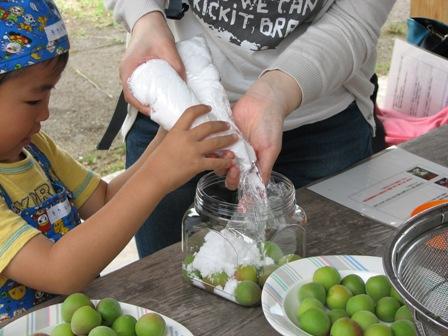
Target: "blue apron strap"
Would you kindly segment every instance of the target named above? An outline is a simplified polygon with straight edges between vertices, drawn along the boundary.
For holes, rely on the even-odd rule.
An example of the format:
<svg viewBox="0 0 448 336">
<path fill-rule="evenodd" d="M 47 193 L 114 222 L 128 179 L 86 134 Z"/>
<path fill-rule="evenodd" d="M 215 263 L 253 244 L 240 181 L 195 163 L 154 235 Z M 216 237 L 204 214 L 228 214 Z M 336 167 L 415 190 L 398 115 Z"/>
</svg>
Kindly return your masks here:
<svg viewBox="0 0 448 336">
<path fill-rule="evenodd" d="M 7 193 L 6 192 L 2 185 L 0 185 L 0 197 L 3 197 L 9 209 L 10 209 L 14 211 L 15 208 L 11 199 Z"/>
<path fill-rule="evenodd" d="M 26 148 L 40 165 L 45 172 L 49 179 L 53 182 L 57 180 L 51 170 L 51 165 L 48 159 L 44 153 L 34 144 L 30 143 Z"/>
<path fill-rule="evenodd" d="M 54 184 L 55 180 L 50 168 L 50 163 L 45 155 L 38 149 L 36 145 L 30 143 L 26 148 L 40 165 L 49 179 Z M 14 212 L 19 213 L 18 209 L 14 205 L 11 199 L 1 184 L 0 186 L 0 197 L 3 197 L 8 207 Z"/>
<path fill-rule="evenodd" d="M 29 144 L 26 148 L 39 163 L 46 174 L 51 181 L 54 182 L 53 174 L 51 172 L 50 167 L 50 163 L 47 158 L 34 144 Z M 15 207 L 11 199 L 3 187 L 3 186 L 0 185 L 0 196 L 4 198 L 5 201 L 9 208 L 10 209 L 15 212 L 18 213 L 18 211 Z"/>
<path fill-rule="evenodd" d="M 59 178 L 53 172 L 51 168 L 51 164 L 46 155 L 34 144 L 30 143 L 26 148 L 38 162 L 53 185 L 56 191 L 55 185 L 57 185 L 64 188 L 68 194 L 69 198 L 73 198 L 73 194 L 71 192 Z"/>
<path fill-rule="evenodd" d="M 189 8 L 188 4 L 182 2 L 182 0 L 169 0 L 169 4 L 168 8 L 165 9 L 165 14 L 168 19 L 172 19 L 179 20 L 184 16 L 184 14 Z"/>
</svg>

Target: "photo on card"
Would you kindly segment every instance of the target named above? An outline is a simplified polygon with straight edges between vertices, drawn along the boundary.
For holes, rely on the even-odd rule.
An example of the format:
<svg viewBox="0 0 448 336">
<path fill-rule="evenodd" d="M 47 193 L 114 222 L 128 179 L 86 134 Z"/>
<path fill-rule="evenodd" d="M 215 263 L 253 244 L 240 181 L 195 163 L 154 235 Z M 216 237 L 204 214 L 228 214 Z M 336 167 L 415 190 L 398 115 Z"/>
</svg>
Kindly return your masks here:
<svg viewBox="0 0 448 336">
<path fill-rule="evenodd" d="M 437 181 L 435 181 L 435 183 L 444 187 L 448 188 L 448 178 L 445 178 L 445 177 Z"/>
<path fill-rule="evenodd" d="M 416 166 L 418 167 L 411 168 L 413 169 L 406 171 L 418 177 L 422 178 L 426 180 L 430 180 L 438 176 L 438 175 L 423 168 Z"/>
</svg>

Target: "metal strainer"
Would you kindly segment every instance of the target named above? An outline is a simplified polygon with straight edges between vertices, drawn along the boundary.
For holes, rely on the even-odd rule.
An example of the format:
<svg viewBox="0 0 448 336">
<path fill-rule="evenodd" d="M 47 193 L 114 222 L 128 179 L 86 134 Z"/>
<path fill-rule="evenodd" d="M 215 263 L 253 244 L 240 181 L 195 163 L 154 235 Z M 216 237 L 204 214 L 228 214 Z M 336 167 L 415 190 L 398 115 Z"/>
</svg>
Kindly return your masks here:
<svg viewBox="0 0 448 336">
<path fill-rule="evenodd" d="M 414 314 L 414 319 L 420 334 L 426 336 L 443 336 L 448 335 L 448 204 L 443 204 L 427 210 L 411 218 L 401 226 L 394 236 L 390 245 L 383 259 L 384 269 L 392 284 L 405 301 Z"/>
</svg>

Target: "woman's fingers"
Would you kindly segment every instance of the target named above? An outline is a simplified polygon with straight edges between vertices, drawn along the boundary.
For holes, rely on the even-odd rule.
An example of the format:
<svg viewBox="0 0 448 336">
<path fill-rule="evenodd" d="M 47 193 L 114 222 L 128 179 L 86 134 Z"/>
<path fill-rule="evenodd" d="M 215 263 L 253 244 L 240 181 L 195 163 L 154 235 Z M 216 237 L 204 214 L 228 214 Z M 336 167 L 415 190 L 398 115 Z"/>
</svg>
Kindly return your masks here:
<svg viewBox="0 0 448 336">
<path fill-rule="evenodd" d="M 185 67 L 180 57 L 175 48 L 173 49 L 177 52 L 175 52 L 165 58 L 167 61 L 174 69 L 185 82 L 186 79 L 186 74 Z"/>
<path fill-rule="evenodd" d="M 135 98 L 129 88 L 128 81 L 133 72 L 142 62 L 139 58 L 139 62 L 134 58 L 133 54 L 128 50 L 123 57 L 121 62 L 119 72 L 120 70 L 120 78 L 122 85 L 125 100 L 127 102 L 146 115 L 149 115 L 150 111 L 150 107 L 142 104 Z"/>
<path fill-rule="evenodd" d="M 151 111 L 151 110 L 150 106 L 144 105 L 137 100 L 133 95 L 129 89 L 126 84 L 126 86 L 123 86 L 123 91 L 126 102 L 133 106 L 139 111 L 148 116 L 150 115 Z"/>
<path fill-rule="evenodd" d="M 258 155 L 258 166 L 262 179 L 263 183 L 267 184 L 269 182 L 271 175 L 273 166 L 278 156 L 278 152 L 276 150 L 272 150 L 270 151 L 266 151 Z"/>
</svg>

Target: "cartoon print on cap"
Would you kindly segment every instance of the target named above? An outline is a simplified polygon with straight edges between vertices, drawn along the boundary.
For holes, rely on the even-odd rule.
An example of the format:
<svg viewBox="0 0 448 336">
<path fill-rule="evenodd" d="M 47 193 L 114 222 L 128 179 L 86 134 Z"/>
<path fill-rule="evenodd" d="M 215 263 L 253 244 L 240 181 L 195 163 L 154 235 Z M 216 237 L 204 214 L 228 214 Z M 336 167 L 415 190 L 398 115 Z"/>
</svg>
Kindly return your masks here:
<svg viewBox="0 0 448 336">
<path fill-rule="evenodd" d="M 69 50 L 69 42 L 65 26 L 55 5 L 52 0 L 38 0 L 0 1 L 0 74 L 18 69 L 51 59 Z"/>
<path fill-rule="evenodd" d="M 31 40 L 26 37 L 27 36 L 22 35 L 19 33 L 12 32 L 8 32 L 7 34 L 3 36 L 2 46 L 2 50 L 6 53 L 5 58 L 9 58 L 12 55 L 21 53 L 24 48 L 29 48 Z"/>
</svg>

